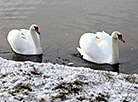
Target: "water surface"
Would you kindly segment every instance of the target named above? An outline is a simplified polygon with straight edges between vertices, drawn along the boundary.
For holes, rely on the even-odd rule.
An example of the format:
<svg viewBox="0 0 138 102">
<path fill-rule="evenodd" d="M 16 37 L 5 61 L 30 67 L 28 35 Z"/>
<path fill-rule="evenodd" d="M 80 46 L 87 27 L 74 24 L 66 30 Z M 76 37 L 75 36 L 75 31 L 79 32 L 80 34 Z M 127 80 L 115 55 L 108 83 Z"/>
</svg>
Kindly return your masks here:
<svg viewBox="0 0 138 102">
<path fill-rule="evenodd" d="M 6 38 L 9 31 L 14 28 L 24 28 L 28 29 L 31 24 L 35 23 L 40 26 L 41 34 L 41 43 L 44 54 L 38 58 L 30 57 L 25 57 L 29 60 L 43 62 L 49 62 L 63 64 L 67 64 L 70 62 L 74 62 L 73 66 L 81 66 L 90 67 L 94 69 L 106 70 L 110 70 L 119 72 L 130 73 L 138 73 L 138 67 L 137 69 L 138 61 L 138 32 L 138 1 L 134 0 L 120 0 L 122 1 L 114 0 L 84 0 L 41 0 L 37 1 L 33 0 L 5 0 L 0 2 L 0 36 L 1 40 L 0 47 L 0 56 L 7 59 L 20 60 L 23 58 L 23 62 L 25 60 L 23 56 L 15 55 L 12 51 L 8 43 Z M 80 36 L 84 33 L 89 32 L 94 32 L 101 31 L 103 30 L 111 34 L 115 29 L 121 32 L 126 42 L 125 44 L 119 42 L 120 60 L 120 64 L 115 66 L 105 65 L 99 65 L 87 62 L 78 57 L 74 56 L 74 54 L 78 53 L 76 50 Z"/>
</svg>

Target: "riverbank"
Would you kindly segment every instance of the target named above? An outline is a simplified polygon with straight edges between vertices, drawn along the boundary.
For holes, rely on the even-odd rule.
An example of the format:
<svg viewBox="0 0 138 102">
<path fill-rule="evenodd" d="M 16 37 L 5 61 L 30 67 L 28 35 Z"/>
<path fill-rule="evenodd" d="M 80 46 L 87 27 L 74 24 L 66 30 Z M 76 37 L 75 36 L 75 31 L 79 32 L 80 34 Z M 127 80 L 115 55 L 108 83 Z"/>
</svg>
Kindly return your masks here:
<svg viewBox="0 0 138 102">
<path fill-rule="evenodd" d="M 94 70 L 89 68 L 77 67 L 71 67 L 63 65 L 49 63 L 45 63 L 23 62 L 19 62 L 8 60 L 1 58 L 0 59 L 0 100 L 3 101 L 12 101 L 16 102 L 20 101 L 43 102 L 47 101 L 49 102 L 53 101 L 55 102 L 64 101 L 68 102 L 83 101 L 87 102 L 94 101 L 102 101 L 117 102 L 121 102 L 125 101 L 134 102 L 138 101 L 138 75 L 136 74 L 126 74 L 108 71 L 104 71 Z"/>
</svg>

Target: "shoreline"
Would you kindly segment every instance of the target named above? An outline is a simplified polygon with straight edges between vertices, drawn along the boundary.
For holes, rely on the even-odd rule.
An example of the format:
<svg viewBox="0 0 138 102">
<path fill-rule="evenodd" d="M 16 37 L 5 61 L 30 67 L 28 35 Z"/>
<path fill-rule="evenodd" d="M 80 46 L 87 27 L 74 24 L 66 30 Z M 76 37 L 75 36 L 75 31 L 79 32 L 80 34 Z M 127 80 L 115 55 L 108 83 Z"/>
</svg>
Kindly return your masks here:
<svg viewBox="0 0 138 102">
<path fill-rule="evenodd" d="M 23 101 L 29 101 L 33 102 L 40 101 L 44 102 L 47 101 L 49 102 L 52 101 L 56 102 L 63 101 L 69 102 L 74 101 L 83 101 L 87 102 L 92 101 L 110 101 L 114 102 L 121 101 L 128 101 L 133 102 L 138 101 L 138 74 L 126 74 L 109 71 L 94 70 L 89 68 L 79 67 L 74 67 L 63 65 L 48 63 L 36 63 L 27 61 L 25 62 L 19 62 L 8 60 L 1 58 L 0 59 L 0 86 L 1 84 L 0 91 L 0 100 L 7 101 L 16 101 L 14 102 Z"/>
</svg>

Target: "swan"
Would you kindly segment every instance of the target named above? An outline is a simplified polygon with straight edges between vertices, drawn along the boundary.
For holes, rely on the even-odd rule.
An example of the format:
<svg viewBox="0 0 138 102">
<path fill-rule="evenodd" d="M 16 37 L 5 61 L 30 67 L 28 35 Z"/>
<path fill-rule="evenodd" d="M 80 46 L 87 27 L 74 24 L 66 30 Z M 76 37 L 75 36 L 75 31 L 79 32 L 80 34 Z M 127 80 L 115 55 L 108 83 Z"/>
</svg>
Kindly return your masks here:
<svg viewBox="0 0 138 102">
<path fill-rule="evenodd" d="M 121 33 L 118 31 L 114 31 L 111 35 L 111 36 L 107 33 L 103 31 L 101 32 L 97 32 L 96 34 L 90 33 L 86 33 L 81 36 L 79 41 L 80 49 L 78 46 L 77 49 L 82 56 L 85 60 L 99 64 L 111 64 L 111 65 L 119 63 L 119 56 L 118 47 L 118 43 L 117 39 L 121 40 L 124 44 L 125 42 L 122 37 Z"/>
<path fill-rule="evenodd" d="M 8 34 L 7 39 L 13 51 L 18 54 L 27 55 L 37 55 L 42 54 L 42 50 L 41 48 L 39 34 L 40 36 L 39 28 L 36 24 L 32 24 L 29 29 L 30 30 L 24 29 L 19 29 L 21 30 L 15 29 L 11 30 Z"/>
</svg>

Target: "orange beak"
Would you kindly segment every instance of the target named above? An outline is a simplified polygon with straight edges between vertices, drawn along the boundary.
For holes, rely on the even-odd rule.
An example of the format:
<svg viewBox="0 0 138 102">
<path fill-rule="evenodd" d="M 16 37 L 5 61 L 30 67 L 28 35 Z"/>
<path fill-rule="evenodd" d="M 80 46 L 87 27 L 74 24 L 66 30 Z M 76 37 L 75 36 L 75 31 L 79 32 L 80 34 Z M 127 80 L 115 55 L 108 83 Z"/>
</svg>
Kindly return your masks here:
<svg viewBox="0 0 138 102">
<path fill-rule="evenodd" d="M 39 30 L 37 29 L 39 28 L 35 28 L 35 31 L 39 34 L 40 34 Z"/>
<path fill-rule="evenodd" d="M 119 40 L 121 40 L 124 44 L 125 42 L 122 37 L 123 36 L 119 36 Z"/>
</svg>

